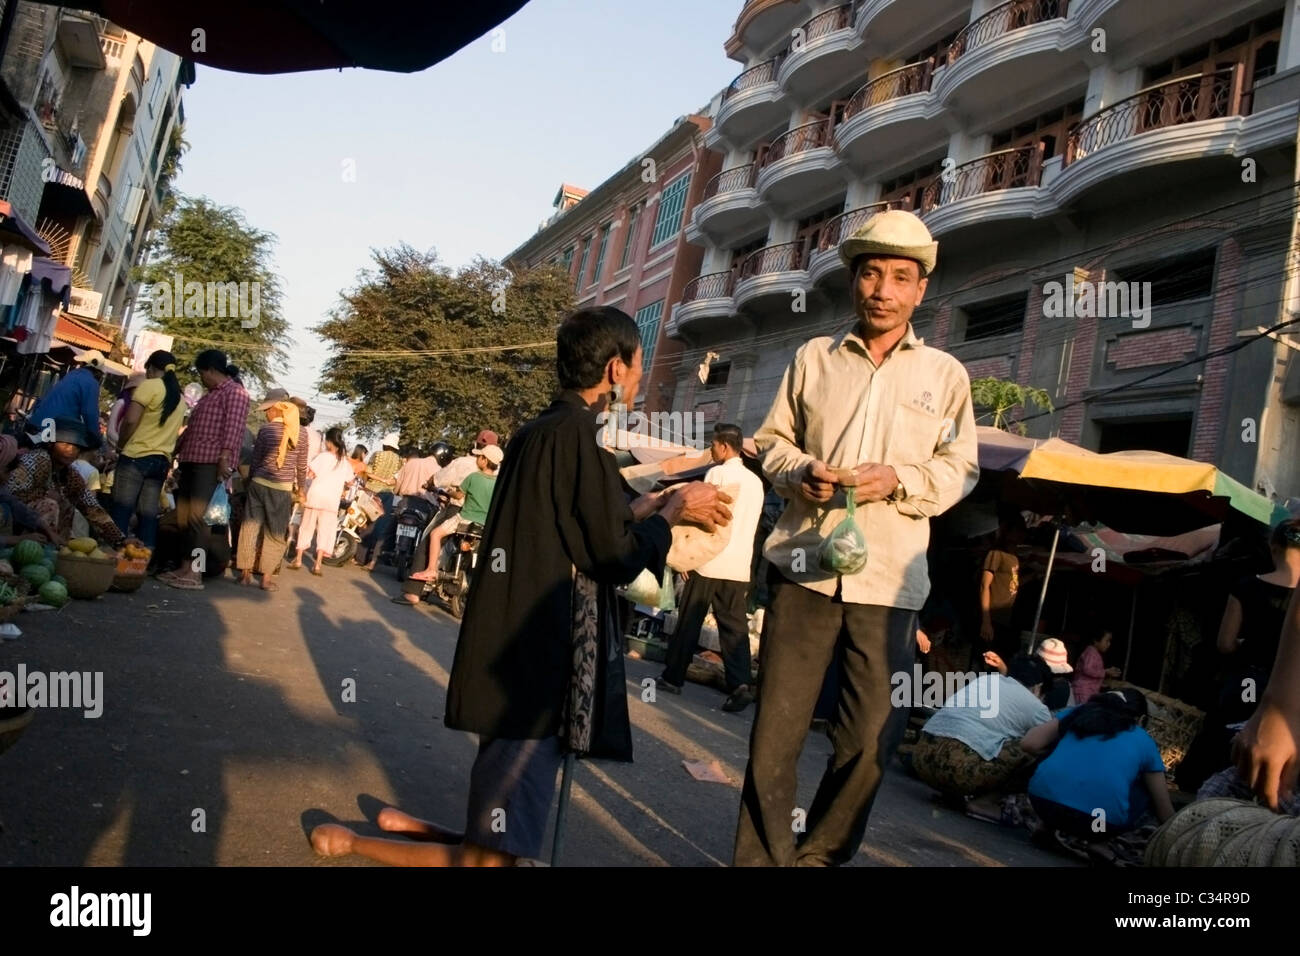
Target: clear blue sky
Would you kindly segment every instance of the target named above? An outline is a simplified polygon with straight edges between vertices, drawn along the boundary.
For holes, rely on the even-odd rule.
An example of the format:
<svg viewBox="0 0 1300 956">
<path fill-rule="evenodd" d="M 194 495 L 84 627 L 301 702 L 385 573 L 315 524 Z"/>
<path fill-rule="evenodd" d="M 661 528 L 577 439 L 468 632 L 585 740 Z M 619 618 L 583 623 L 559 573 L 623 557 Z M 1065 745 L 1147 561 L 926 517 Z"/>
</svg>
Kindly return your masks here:
<svg viewBox="0 0 1300 956">
<path fill-rule="evenodd" d="M 466 264 L 477 254 L 499 259 L 535 232 L 562 180 L 591 189 L 656 141 L 679 116 L 701 108 L 742 69 L 722 51 L 742 0 L 657 0 L 652 5 L 613 0 L 533 0 L 503 25 L 505 52 L 493 52 L 490 33 L 425 72 L 410 75 L 358 70 L 251 77 L 199 67 L 196 84 L 184 94 L 188 151 L 176 186 L 183 192 L 242 209 L 251 225 L 277 235 L 275 261 L 284 286 L 285 313 L 297 337 L 282 385 L 318 405 L 318 424 L 347 417 L 347 409 L 327 401 L 315 391 L 326 348 L 310 331 L 370 262 L 370 250 L 404 243 L 436 251 L 451 266 Z M 344 161 L 354 160 L 356 182 L 343 181 Z"/>
</svg>

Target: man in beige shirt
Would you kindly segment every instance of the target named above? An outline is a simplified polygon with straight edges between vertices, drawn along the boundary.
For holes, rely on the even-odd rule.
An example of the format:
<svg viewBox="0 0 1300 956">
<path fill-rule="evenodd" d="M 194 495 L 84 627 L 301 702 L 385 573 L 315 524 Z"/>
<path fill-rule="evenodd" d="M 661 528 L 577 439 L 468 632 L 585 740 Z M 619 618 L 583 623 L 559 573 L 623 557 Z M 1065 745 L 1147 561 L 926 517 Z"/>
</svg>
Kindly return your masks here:
<svg viewBox="0 0 1300 956">
<path fill-rule="evenodd" d="M 850 861 L 860 844 L 885 765 L 901 737 L 908 711 L 890 706 L 891 675 L 912 669 L 918 613 L 929 591 L 926 557 L 930 517 L 943 513 L 972 490 L 978 477 L 976 436 L 968 376 L 960 361 L 918 340 L 909 323 L 937 259 L 937 246 L 922 222 L 911 213 L 893 210 L 874 216 L 841 245 L 840 255 L 850 270 L 856 326 L 843 334 L 809 340 L 795 355 L 768 416 L 755 437 L 767 478 L 789 503 L 764 548 L 771 566 L 770 598 L 761 645 L 760 689 L 735 845 L 735 865 L 833 865 Z M 795 808 L 796 765 L 823 681 L 843 633 L 839 699 L 833 732 L 834 752 L 805 821 Z M 819 562 L 820 543 L 847 517 L 845 494 L 855 494 L 856 522 L 867 544 L 866 565 L 851 575 L 824 571 Z"/>
</svg>

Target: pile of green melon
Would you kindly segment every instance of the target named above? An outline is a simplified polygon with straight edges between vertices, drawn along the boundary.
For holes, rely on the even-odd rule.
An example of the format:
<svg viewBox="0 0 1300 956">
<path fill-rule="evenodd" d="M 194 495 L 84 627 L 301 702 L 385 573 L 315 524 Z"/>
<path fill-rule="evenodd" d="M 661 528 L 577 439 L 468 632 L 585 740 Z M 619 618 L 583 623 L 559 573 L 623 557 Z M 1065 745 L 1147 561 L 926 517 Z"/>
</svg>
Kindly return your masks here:
<svg viewBox="0 0 1300 956">
<path fill-rule="evenodd" d="M 19 575 L 28 581 L 41 603 L 59 608 L 69 601 L 65 578 L 54 574 L 54 557 L 57 552 L 52 547 L 48 549 L 33 540 L 22 540 L 14 547 L 9 559 Z M 6 584 L 0 591 L 0 605 L 7 605 L 19 596 Z M 6 599 L 5 590 L 10 592 Z"/>
</svg>

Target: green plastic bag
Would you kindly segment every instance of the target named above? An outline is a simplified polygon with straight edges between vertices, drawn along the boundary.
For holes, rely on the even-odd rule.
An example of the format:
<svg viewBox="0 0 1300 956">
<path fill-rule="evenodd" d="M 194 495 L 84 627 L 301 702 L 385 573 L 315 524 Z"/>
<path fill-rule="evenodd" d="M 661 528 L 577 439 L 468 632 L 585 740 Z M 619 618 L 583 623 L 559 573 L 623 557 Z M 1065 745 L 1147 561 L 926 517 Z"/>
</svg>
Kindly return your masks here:
<svg viewBox="0 0 1300 956">
<path fill-rule="evenodd" d="M 659 609 L 666 612 L 675 611 L 677 607 L 675 597 L 675 589 L 672 569 L 665 567 L 658 604 Z"/>
<path fill-rule="evenodd" d="M 847 515 L 822 542 L 818 554 L 819 565 L 823 571 L 840 575 L 851 575 L 863 570 L 867 561 L 867 546 L 865 537 L 854 519 L 856 488 L 846 488 Z"/>
</svg>

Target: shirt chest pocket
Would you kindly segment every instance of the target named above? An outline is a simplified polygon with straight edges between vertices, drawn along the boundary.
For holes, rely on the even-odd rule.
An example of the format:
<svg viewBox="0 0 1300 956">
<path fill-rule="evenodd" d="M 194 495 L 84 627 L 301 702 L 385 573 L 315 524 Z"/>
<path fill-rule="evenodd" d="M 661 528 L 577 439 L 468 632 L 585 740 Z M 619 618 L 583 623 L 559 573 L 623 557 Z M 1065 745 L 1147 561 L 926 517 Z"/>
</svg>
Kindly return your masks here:
<svg viewBox="0 0 1300 956">
<path fill-rule="evenodd" d="M 899 403 L 894 407 L 883 458 L 883 464 L 919 464 L 932 458 L 941 440 L 942 433 L 948 428 L 948 424 L 938 417 L 922 409 Z"/>
</svg>

